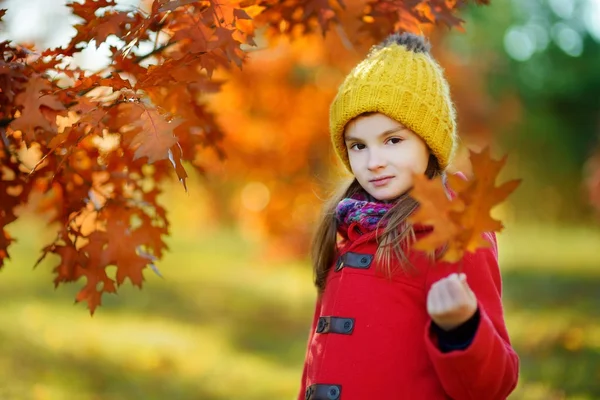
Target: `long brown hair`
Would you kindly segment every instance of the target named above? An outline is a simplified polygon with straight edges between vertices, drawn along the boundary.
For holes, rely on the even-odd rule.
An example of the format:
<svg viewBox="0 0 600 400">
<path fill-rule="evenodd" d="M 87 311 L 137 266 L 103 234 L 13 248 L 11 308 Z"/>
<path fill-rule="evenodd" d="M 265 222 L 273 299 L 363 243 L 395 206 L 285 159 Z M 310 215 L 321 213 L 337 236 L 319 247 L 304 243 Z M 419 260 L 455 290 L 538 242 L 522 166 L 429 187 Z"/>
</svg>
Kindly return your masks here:
<svg viewBox="0 0 600 400">
<path fill-rule="evenodd" d="M 377 233 L 378 248 L 375 257 L 377 265 L 382 268 L 387 277 L 391 277 L 394 272 L 393 264 L 407 271 L 410 266 L 406 253 L 407 247 L 414 238 L 414 227 L 406 220 L 417 208 L 418 202 L 407 193 L 401 195 L 390 210 L 381 219 L 376 229 L 379 230 L 381 224 L 386 223 L 382 234 Z M 343 199 L 363 192 L 368 198 L 370 197 L 355 178 L 350 181 L 344 181 L 325 203 L 321 217 L 313 238 L 311 252 L 315 284 L 320 292 L 324 291 L 327 274 L 338 256 L 338 227 L 335 215 L 337 205 Z M 431 179 L 443 174 L 435 156 L 430 155 L 425 175 Z M 393 255 L 397 263 L 392 262 Z"/>
</svg>

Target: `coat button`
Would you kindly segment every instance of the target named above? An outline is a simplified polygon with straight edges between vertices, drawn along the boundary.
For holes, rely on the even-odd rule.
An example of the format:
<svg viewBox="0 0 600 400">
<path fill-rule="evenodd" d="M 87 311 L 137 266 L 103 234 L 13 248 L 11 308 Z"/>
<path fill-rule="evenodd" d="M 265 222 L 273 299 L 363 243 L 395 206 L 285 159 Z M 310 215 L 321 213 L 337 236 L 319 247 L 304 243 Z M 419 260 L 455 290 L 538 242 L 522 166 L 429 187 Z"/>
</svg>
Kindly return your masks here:
<svg viewBox="0 0 600 400">
<path fill-rule="evenodd" d="M 317 331 L 319 333 L 323 332 L 325 328 L 325 320 L 321 318 L 320 318 L 318 322 Z"/>
<path fill-rule="evenodd" d="M 340 391 L 338 387 L 336 386 L 330 386 L 330 388 L 328 390 L 327 395 L 328 399 L 332 400 L 336 400 L 339 399 Z"/>
<path fill-rule="evenodd" d="M 343 325 L 344 331 L 346 332 L 350 332 L 353 328 L 353 324 L 352 320 L 346 320 Z"/>
<path fill-rule="evenodd" d="M 308 386 L 310 387 L 307 387 L 305 395 L 305 400 L 309 400 L 312 395 L 314 392 L 315 391 L 313 386 Z"/>
<path fill-rule="evenodd" d="M 361 263 L 364 265 L 365 264 L 367 264 L 368 260 L 368 258 L 366 257 L 362 257 L 361 259 Z"/>
</svg>

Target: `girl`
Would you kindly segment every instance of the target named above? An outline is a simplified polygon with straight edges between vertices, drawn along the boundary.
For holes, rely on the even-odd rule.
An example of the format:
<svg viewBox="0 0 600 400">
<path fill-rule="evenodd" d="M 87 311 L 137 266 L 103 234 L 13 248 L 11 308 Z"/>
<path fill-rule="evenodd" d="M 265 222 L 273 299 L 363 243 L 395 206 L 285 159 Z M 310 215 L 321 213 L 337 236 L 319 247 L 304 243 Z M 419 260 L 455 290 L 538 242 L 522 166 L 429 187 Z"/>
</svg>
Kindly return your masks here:
<svg viewBox="0 0 600 400">
<path fill-rule="evenodd" d="M 501 279 L 498 266 L 496 237 L 493 233 L 485 234 L 492 246 L 465 255 L 459 263 L 452 264 L 439 261 L 441 253 L 430 255 L 410 250 L 410 244 L 432 230 L 425 226 L 411 226 L 406 220 L 419 204 L 408 195 L 415 172 L 431 178 L 442 175 L 450 162 L 456 145 L 455 114 L 447 83 L 440 67 L 429 53 L 429 45 L 423 37 L 411 34 L 394 34 L 372 49 L 364 61 L 358 64 L 342 83 L 330 109 L 330 134 L 336 153 L 353 176 L 353 181 L 327 204 L 313 243 L 313 263 L 318 294 L 298 399 L 319 400 L 423 399 L 486 400 L 505 399 L 517 385 L 519 360 L 511 345 L 504 321 L 501 299 Z"/>
</svg>

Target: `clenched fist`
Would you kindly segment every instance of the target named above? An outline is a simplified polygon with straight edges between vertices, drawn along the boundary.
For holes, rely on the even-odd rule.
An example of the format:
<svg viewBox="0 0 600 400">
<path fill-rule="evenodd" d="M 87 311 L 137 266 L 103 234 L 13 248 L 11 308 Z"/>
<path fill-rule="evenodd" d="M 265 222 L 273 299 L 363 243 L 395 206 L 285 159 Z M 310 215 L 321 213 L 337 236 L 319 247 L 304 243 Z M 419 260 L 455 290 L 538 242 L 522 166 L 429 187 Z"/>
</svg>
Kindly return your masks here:
<svg viewBox="0 0 600 400">
<path fill-rule="evenodd" d="M 429 291 L 427 299 L 427 309 L 428 313 L 434 322 L 440 327 L 445 330 L 450 330 L 464 323 L 474 315 L 477 309 L 477 300 L 467 283 L 465 274 L 460 274 L 454 273 L 439 280 L 432 285 Z"/>
</svg>

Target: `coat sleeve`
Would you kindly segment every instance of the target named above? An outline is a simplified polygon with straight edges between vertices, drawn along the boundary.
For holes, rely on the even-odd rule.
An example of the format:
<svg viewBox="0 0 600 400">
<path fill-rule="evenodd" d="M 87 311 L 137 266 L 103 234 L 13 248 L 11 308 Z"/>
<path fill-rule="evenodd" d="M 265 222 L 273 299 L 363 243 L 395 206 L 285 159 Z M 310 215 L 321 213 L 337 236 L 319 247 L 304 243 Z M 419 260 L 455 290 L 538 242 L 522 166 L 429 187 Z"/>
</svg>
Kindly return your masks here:
<svg viewBox="0 0 600 400">
<path fill-rule="evenodd" d="M 464 272 L 467 277 L 467 282 L 477 297 L 480 319 L 472 342 L 464 349 L 442 352 L 438 346 L 437 337 L 432 328 L 432 320 L 427 324 L 425 335 L 427 351 L 446 393 L 454 400 L 469 400 L 473 399 L 504 400 L 513 391 L 517 384 L 519 369 L 519 359 L 510 342 L 503 315 L 501 278 L 498 263 L 497 243 L 494 232 L 484 234 L 491 243 L 491 248 L 479 249 L 475 254 L 467 253 L 461 262 L 455 264 L 437 263 L 428 272 L 426 287 L 427 293 L 434 282 L 454 272 Z"/>
<path fill-rule="evenodd" d="M 321 310 L 321 298 L 319 294 L 316 300 L 315 309 L 312 322 L 310 331 L 309 332 L 307 346 L 302 375 L 300 389 L 298 396 L 298 400 L 305 400 L 306 384 L 307 372 L 307 368 L 309 361 L 308 359 L 309 353 L 308 351 L 314 335 Z"/>
</svg>

